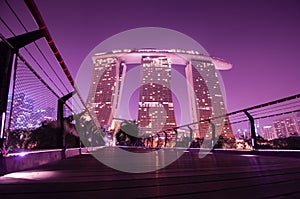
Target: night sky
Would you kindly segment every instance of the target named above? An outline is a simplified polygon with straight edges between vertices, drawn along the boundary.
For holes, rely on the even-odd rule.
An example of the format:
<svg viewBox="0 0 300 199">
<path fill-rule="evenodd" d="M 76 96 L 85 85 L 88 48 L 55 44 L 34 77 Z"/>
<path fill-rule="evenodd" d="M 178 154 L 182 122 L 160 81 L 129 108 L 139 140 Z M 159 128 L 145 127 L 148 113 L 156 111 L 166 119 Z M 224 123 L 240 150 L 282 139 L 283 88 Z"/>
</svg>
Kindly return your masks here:
<svg viewBox="0 0 300 199">
<path fill-rule="evenodd" d="M 80 65 L 93 48 L 106 39 L 120 32 L 139 27 L 161 27 L 175 30 L 187 35 L 195 40 L 205 48 L 210 55 L 221 57 L 234 65 L 231 70 L 221 72 L 225 87 L 227 99 L 227 108 L 229 112 L 300 93 L 300 71 L 299 67 L 300 43 L 300 0 L 275 1 L 259 0 L 244 1 L 236 0 L 218 1 L 214 0 L 196 1 L 153 0 L 149 1 L 143 0 L 119 1 L 112 0 L 106 1 L 92 0 L 78 1 L 56 0 L 36 0 L 37 5 L 48 27 L 53 38 L 73 76 L 75 77 Z M 29 30 L 34 30 L 35 26 L 27 8 L 21 0 L 11 0 L 10 2 Z M 16 33 L 25 33 L 19 27 L 3 1 L 0 1 L 0 15 L 13 28 Z M 2 34 L 9 36 L 1 23 L 0 29 Z"/>
</svg>

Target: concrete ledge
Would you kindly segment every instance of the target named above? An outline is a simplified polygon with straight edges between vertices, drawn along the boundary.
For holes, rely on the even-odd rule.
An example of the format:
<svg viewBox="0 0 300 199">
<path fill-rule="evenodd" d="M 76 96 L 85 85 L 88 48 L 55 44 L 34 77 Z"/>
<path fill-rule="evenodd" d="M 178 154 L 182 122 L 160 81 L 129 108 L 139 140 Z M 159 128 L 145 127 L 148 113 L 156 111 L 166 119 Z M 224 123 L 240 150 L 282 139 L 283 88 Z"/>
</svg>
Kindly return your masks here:
<svg viewBox="0 0 300 199">
<path fill-rule="evenodd" d="M 269 150 L 265 149 L 261 149 L 253 151 L 247 150 L 234 150 L 218 149 L 214 149 L 213 152 L 216 153 L 229 153 L 238 155 L 243 154 L 255 155 L 268 156 L 286 157 L 300 158 L 300 150 L 286 150 L 282 149 L 282 150 L 271 149 Z"/>
<path fill-rule="evenodd" d="M 21 153 L 9 154 L 9 156 L 0 158 L 0 175 L 4 175 L 12 172 L 24 170 L 37 167 L 51 162 L 57 161 L 79 155 L 83 152 L 87 152 L 87 149 L 83 148 L 74 148 L 70 149 L 66 149 L 65 151 L 61 149 L 38 151 L 27 152 Z"/>
</svg>

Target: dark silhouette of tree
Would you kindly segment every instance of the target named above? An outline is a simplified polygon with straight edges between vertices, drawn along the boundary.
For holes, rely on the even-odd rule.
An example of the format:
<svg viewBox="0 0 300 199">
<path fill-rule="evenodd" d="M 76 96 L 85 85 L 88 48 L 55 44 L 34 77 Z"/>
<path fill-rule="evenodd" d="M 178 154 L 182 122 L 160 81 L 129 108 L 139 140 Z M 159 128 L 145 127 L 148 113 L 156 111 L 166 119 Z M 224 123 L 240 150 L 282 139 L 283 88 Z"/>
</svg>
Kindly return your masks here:
<svg viewBox="0 0 300 199">
<path fill-rule="evenodd" d="M 299 150 L 300 148 L 300 137 L 292 136 L 287 138 L 286 137 L 286 142 L 287 144 L 286 149 L 288 149 Z"/>
<path fill-rule="evenodd" d="M 116 133 L 116 145 L 123 146 L 127 145 L 126 140 L 127 136 L 125 132 L 121 129 Z"/>
<path fill-rule="evenodd" d="M 117 145 L 137 146 L 142 146 L 143 144 L 140 137 L 139 136 L 139 130 L 137 125 L 135 121 L 125 121 L 120 124 L 120 128 L 118 132 L 116 133 Z"/>
<path fill-rule="evenodd" d="M 257 145 L 259 149 L 270 149 L 272 148 L 269 141 L 264 139 L 262 136 L 258 135 L 256 139 Z"/>
<path fill-rule="evenodd" d="M 200 148 L 203 143 L 204 139 L 202 138 L 195 138 L 197 139 L 193 140 L 190 146 L 190 148 Z"/>
<path fill-rule="evenodd" d="M 76 123 L 76 127 L 78 132 L 80 135 L 81 142 L 87 147 L 98 146 L 103 146 L 105 143 L 104 138 L 103 140 L 104 135 L 105 137 L 103 129 L 100 128 L 95 125 L 93 121 L 90 117 L 86 111 L 84 111 L 74 116 L 74 119 Z"/>
<path fill-rule="evenodd" d="M 224 133 L 225 134 L 221 134 L 214 147 L 215 148 L 236 148 L 236 146 L 235 137 L 233 135 Z"/>
</svg>

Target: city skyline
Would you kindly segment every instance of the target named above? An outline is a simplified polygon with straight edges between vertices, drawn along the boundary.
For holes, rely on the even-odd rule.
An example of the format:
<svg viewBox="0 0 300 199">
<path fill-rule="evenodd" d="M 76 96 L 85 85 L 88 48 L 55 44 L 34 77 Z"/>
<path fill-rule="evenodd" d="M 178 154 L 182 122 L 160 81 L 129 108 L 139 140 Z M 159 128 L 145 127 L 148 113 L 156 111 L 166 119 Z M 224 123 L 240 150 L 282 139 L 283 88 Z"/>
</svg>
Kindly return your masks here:
<svg viewBox="0 0 300 199">
<path fill-rule="evenodd" d="M 36 2 L 51 33 L 59 48 L 63 53 L 64 58 L 74 77 L 82 61 L 89 51 L 102 41 L 107 38 L 122 31 L 137 27 L 152 26 L 170 28 L 184 33 L 192 37 L 205 47 L 211 55 L 221 56 L 237 67 L 231 71 L 222 72 L 228 98 L 228 112 L 299 93 L 299 89 L 294 85 L 299 85 L 297 62 L 297 55 L 299 51 L 299 37 L 300 31 L 299 20 L 299 1 L 290 0 L 286 2 L 278 1 L 267 2 L 263 1 L 254 1 L 244 2 L 232 1 L 209 1 L 189 2 L 181 1 L 174 3 L 167 1 L 159 2 L 158 10 L 164 9 L 164 12 L 156 12 L 155 17 L 150 11 L 156 3 L 150 4 L 145 7 L 140 2 L 134 1 L 119 4 L 112 1 L 104 3 L 109 7 L 116 7 L 120 12 L 114 14 L 111 20 L 102 20 L 103 25 L 95 29 L 94 25 L 99 18 L 108 19 L 110 15 L 106 9 L 96 13 L 97 8 L 105 5 L 96 1 L 85 2 L 84 4 L 70 4 L 66 1 L 40 1 Z M 24 23 L 32 30 L 37 29 L 23 1 L 11 1 L 12 6 L 17 10 L 18 14 L 24 18 Z M 13 30 L 20 34 L 24 32 L 13 17 L 2 0 L 0 8 L 3 19 L 14 26 Z M 180 15 L 176 15 L 175 9 L 187 7 Z M 4 35 L 10 35 L 6 29 L 1 25 Z M 285 79 L 285 84 L 281 84 L 277 79 Z M 257 97 L 253 98 L 251 93 L 258 93 Z M 243 81 L 243 86 L 236 83 Z M 255 83 L 260 84 L 259 88 L 255 86 Z M 65 37 L 66 33 L 72 37 Z M 256 63 L 253 58 L 260 61 Z M 63 14 L 68 10 L 68 15 Z M 137 19 L 136 16 L 144 16 Z M 278 88 L 276 92 L 271 90 Z M 257 80 L 252 82 L 253 77 Z M 280 59 L 275 59 L 280 55 Z M 53 6 L 57 4 L 61 6 Z M 121 5 L 122 9 L 118 9 Z"/>
<path fill-rule="evenodd" d="M 36 104 L 34 99 L 30 98 L 30 96 L 29 96 L 24 93 L 17 93 L 19 94 L 15 94 L 13 100 L 11 95 L 8 96 L 8 105 L 7 114 L 9 117 L 10 111 L 14 110 L 13 111 L 11 115 L 11 119 L 6 121 L 9 126 L 12 130 L 21 129 L 34 129 L 39 127 L 43 124 L 42 123 L 56 120 L 56 106 L 51 106 L 51 104 L 43 108 L 38 104 Z M 67 109 L 65 115 L 70 117 L 71 113 L 72 115 L 71 110 Z M 11 123 L 9 124 L 8 123 L 9 121 Z"/>
<path fill-rule="evenodd" d="M 36 1 L 38 6 L 55 42 L 62 53 L 65 60 L 70 69 L 72 75 L 75 76 L 84 57 L 100 42 L 113 35 L 128 29 L 139 27 L 161 27 L 173 29 L 189 35 L 205 47 L 210 54 L 222 57 L 236 66 L 233 70 L 221 72 L 227 94 L 228 108 L 229 112 L 295 94 L 300 92 L 296 85 L 300 84 L 298 76 L 299 72 L 297 68 L 298 62 L 297 56 L 299 52 L 300 40 L 298 36 L 300 32 L 299 19 L 300 1 L 290 0 L 286 2 L 278 1 L 267 2 L 263 1 L 253 1 L 243 2 L 232 0 L 224 2 L 215 0 L 192 2 L 180 1 L 175 3 L 170 1 L 154 2 L 145 6 L 140 2 L 136 1 L 117 3 L 113 1 L 102 3 L 95 1 L 90 1 L 83 4 L 70 4 L 66 1 Z M 24 20 L 24 24 L 31 30 L 37 29 L 23 1 L 11 1 L 12 5 Z M 24 33 L 5 5 L 3 0 L 0 4 L 1 14 L 4 20 L 13 25 L 12 29 L 18 34 Z M 114 6 L 119 12 L 112 14 L 105 9 L 97 13 L 97 9 L 104 5 L 109 8 Z M 4 35 L 11 36 L 2 24 L 0 25 Z M 94 26 L 99 19 L 103 19 L 101 26 Z M 162 12 L 152 12 L 154 5 L 158 11 L 165 10 Z M 181 10 L 180 14 L 176 14 L 177 7 Z M 238 83 L 243 81 L 243 85 Z M 69 14 L 65 15 L 66 10 Z M 252 93 L 256 94 L 254 98 Z M 57 4 L 61 6 L 53 6 Z M 187 8 L 182 10 L 179 8 Z"/>
</svg>

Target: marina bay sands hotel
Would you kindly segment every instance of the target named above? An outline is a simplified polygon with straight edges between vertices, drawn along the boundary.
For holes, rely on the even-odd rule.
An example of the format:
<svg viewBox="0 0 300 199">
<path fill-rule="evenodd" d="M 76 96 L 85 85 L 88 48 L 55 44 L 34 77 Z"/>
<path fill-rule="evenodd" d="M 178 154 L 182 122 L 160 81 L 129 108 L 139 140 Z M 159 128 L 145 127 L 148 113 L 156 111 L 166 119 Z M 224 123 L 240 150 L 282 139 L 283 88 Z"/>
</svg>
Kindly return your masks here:
<svg viewBox="0 0 300 199">
<path fill-rule="evenodd" d="M 216 70 L 227 70 L 231 68 L 231 64 L 216 58 L 201 54 L 197 51 L 176 49 L 165 50 L 147 49 L 126 49 L 103 53 L 97 53 L 92 57 L 93 63 L 93 68 L 92 79 L 87 104 L 90 110 L 94 113 L 100 127 L 115 125 L 113 119 L 117 117 L 120 107 L 120 103 L 122 99 L 122 94 L 127 91 L 124 82 L 129 66 L 134 64 L 140 66 L 140 75 L 136 77 L 136 83 L 139 88 L 138 113 L 137 123 L 142 134 L 152 135 L 156 133 L 160 130 L 171 129 L 177 126 L 175 110 L 177 108 L 172 97 L 172 90 L 171 86 L 173 65 L 179 65 L 184 67 L 187 91 L 188 95 L 188 103 L 182 108 L 189 109 L 190 114 L 189 123 L 201 121 L 195 125 L 197 137 L 209 137 L 208 133 L 211 124 L 206 120 L 222 115 L 226 114 L 225 105 L 222 93 L 219 74 Z M 224 133 L 232 131 L 228 118 L 224 117 L 213 120 L 218 132 Z"/>
</svg>

